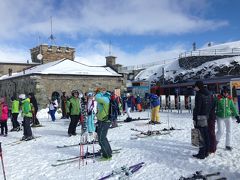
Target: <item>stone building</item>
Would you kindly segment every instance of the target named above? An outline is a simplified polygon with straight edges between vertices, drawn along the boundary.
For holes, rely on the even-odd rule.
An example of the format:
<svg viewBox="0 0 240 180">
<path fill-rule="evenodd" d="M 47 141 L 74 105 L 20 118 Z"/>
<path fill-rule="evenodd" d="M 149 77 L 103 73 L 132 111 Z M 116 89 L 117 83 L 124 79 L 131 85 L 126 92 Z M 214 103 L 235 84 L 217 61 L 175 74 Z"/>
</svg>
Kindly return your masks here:
<svg viewBox="0 0 240 180">
<path fill-rule="evenodd" d="M 113 67 L 122 66 L 115 63 L 115 57 L 110 57 L 111 66 L 90 66 L 74 61 L 75 53 L 75 49 L 73 48 L 53 46 L 41 45 L 30 50 L 33 63 L 23 65 L 18 67 L 11 63 L 4 67 L 3 76 L 0 77 L 0 97 L 5 96 L 10 103 L 10 97 L 14 95 L 18 95 L 22 93 L 26 94 L 30 92 L 34 93 L 41 108 L 44 108 L 48 104 L 48 100 L 54 91 L 61 95 L 64 90 L 69 96 L 72 89 L 73 90 L 81 90 L 82 92 L 93 91 L 98 87 L 104 87 L 109 90 L 119 89 L 124 90 L 126 83 L 125 77 L 114 70 Z M 106 64 L 108 65 L 109 57 L 106 57 Z M 8 70 L 12 68 L 12 71 Z"/>
<path fill-rule="evenodd" d="M 104 87 L 109 90 L 120 89 L 124 89 L 125 85 L 125 81 L 122 75 L 118 73 L 109 67 L 103 66 L 88 66 L 75 61 L 64 59 L 32 67 L 23 71 L 18 73 L 12 74 L 12 76 L 7 75 L 0 77 L 0 92 L 1 96 L 6 96 L 8 101 L 11 96 L 15 94 L 18 95 L 22 93 L 28 94 L 26 93 L 32 92 L 35 94 L 39 104 L 42 109 L 48 104 L 48 100 L 51 96 L 53 92 L 57 92 L 61 95 L 64 90 L 69 95 L 72 90 L 81 90 L 82 92 L 93 91 L 98 87 Z"/>
</svg>

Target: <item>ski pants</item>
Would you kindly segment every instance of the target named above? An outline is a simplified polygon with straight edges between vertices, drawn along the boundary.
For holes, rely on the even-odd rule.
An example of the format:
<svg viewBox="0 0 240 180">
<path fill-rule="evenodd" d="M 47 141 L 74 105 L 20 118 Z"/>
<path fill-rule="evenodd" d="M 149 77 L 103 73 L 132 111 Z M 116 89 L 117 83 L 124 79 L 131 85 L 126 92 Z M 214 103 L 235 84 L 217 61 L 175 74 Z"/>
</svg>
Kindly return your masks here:
<svg viewBox="0 0 240 180">
<path fill-rule="evenodd" d="M 131 107 L 128 107 L 126 102 L 125 107 L 125 108 L 128 118 L 131 118 L 131 113 L 130 115 Z"/>
<path fill-rule="evenodd" d="M 8 132 L 7 121 L 2 121 L 1 123 L 0 121 L 1 127 L 1 133 L 3 136 L 4 132 L 4 128 L 5 130 L 5 134 L 9 133 Z"/>
<path fill-rule="evenodd" d="M 28 137 L 32 136 L 32 132 L 31 128 L 30 123 L 32 119 L 32 117 L 23 117 L 23 130 L 24 134 L 23 135 L 27 137 Z"/>
<path fill-rule="evenodd" d="M 215 127 L 215 119 L 210 119 L 212 120 L 208 120 L 208 128 L 209 134 L 210 144 L 209 151 L 210 153 L 214 153 L 216 150 L 216 142 Z"/>
<path fill-rule="evenodd" d="M 87 120 L 87 129 L 89 133 L 91 133 L 95 132 L 94 117 L 95 116 L 93 112 L 91 115 L 88 115 Z"/>
<path fill-rule="evenodd" d="M 55 109 L 53 110 L 49 110 L 49 113 L 51 117 L 52 121 L 55 121 L 56 119 L 55 115 L 56 111 Z"/>
<path fill-rule="evenodd" d="M 20 127 L 20 125 L 18 121 L 17 122 L 18 114 L 20 113 L 12 113 L 12 118 L 11 118 L 13 129 Z"/>
<path fill-rule="evenodd" d="M 221 118 L 217 117 L 217 127 L 216 140 L 219 142 L 223 133 L 223 125 L 225 122 L 226 132 L 226 143 L 225 141 L 226 146 L 231 146 L 231 125 L 232 127 L 231 123 L 232 119 L 231 117 L 227 118 Z"/>
<path fill-rule="evenodd" d="M 199 129 L 202 137 L 203 142 L 202 140 L 201 144 L 201 148 L 200 146 L 199 150 L 198 154 L 201 156 L 202 156 L 206 157 L 209 151 L 210 142 L 209 137 L 208 127 L 207 126 L 205 127 L 197 127 L 195 128 Z"/>
<path fill-rule="evenodd" d="M 107 138 L 107 133 L 110 126 L 111 122 L 108 122 L 98 121 L 98 125 L 97 132 L 99 144 L 101 147 L 102 156 L 106 158 L 112 157 L 112 151 L 111 147 Z"/>
<path fill-rule="evenodd" d="M 40 123 L 37 117 L 37 113 L 38 109 L 34 109 L 36 110 L 33 112 L 33 124 L 35 125 L 39 125 Z"/>
<path fill-rule="evenodd" d="M 78 123 L 80 119 L 80 115 L 70 115 L 70 119 L 71 119 L 68 130 L 68 134 L 75 134 L 76 132 L 76 128 Z"/>
<path fill-rule="evenodd" d="M 159 114 L 160 105 L 158 106 L 157 106 L 153 108 L 152 107 L 151 117 L 151 121 L 155 122 L 159 122 L 160 119 Z"/>
</svg>

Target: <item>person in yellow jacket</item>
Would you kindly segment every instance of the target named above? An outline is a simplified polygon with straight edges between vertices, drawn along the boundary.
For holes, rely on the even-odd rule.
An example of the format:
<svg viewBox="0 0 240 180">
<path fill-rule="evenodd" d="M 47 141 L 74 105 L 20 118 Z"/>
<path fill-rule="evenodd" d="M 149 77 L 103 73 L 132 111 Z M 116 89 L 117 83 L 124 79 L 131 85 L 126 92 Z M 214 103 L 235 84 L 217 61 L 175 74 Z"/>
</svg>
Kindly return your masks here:
<svg viewBox="0 0 240 180">
<path fill-rule="evenodd" d="M 11 119 L 13 128 L 9 131 L 19 131 L 20 129 L 20 125 L 17 119 L 18 119 L 19 111 L 20 110 L 19 107 L 20 107 L 19 100 L 15 97 L 17 96 L 13 96 L 11 97 L 12 105 L 11 112 L 12 116 Z"/>
<path fill-rule="evenodd" d="M 28 97 L 27 99 L 25 94 L 21 94 L 19 97 L 21 101 L 21 105 L 23 120 L 23 135 L 22 140 L 23 140 L 27 141 L 32 139 L 34 138 L 32 134 L 31 126 L 30 126 L 32 119 L 32 111 L 33 107 L 31 103 L 30 104 L 30 100 Z"/>
</svg>

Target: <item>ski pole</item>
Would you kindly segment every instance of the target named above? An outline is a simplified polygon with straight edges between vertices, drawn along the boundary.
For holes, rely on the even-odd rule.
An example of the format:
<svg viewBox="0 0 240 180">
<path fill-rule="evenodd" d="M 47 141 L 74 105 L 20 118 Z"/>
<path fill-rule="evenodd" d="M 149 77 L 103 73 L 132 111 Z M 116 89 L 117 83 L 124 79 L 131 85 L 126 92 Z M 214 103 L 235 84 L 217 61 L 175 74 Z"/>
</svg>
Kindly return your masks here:
<svg viewBox="0 0 240 180">
<path fill-rule="evenodd" d="M 0 143 L 0 155 L 1 159 L 2 167 L 4 178 L 4 180 L 6 180 L 6 176 L 5 171 L 3 160 L 2 152 L 1 141 Z"/>
</svg>

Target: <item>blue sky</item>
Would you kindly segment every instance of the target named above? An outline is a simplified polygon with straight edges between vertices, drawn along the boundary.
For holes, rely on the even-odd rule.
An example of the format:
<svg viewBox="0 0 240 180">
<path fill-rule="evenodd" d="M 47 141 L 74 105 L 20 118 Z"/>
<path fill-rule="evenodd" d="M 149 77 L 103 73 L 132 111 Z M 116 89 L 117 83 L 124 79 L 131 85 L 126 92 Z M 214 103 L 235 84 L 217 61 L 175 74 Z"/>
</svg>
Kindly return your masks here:
<svg viewBox="0 0 240 180">
<path fill-rule="evenodd" d="M 70 0 L 1 0 L 0 7 L 0 19 L 1 23 L 0 34 L 0 61 L 25 61 L 30 58 L 29 49 L 36 46 L 40 43 L 50 44 L 51 42 L 47 39 L 50 35 L 50 18 L 52 15 L 53 23 L 53 33 L 55 37 L 56 45 L 62 45 L 76 47 L 76 59 L 90 65 L 105 65 L 105 58 L 109 53 L 109 41 L 112 44 L 111 49 L 112 55 L 117 56 L 117 63 L 128 65 L 147 63 L 166 60 L 177 57 L 179 53 L 191 50 L 192 43 L 196 42 L 198 48 L 202 47 L 211 41 L 216 44 L 221 43 L 240 40 L 239 36 L 240 28 L 239 21 L 240 13 L 239 9 L 240 5 L 240 1 L 236 0 Z"/>
</svg>

